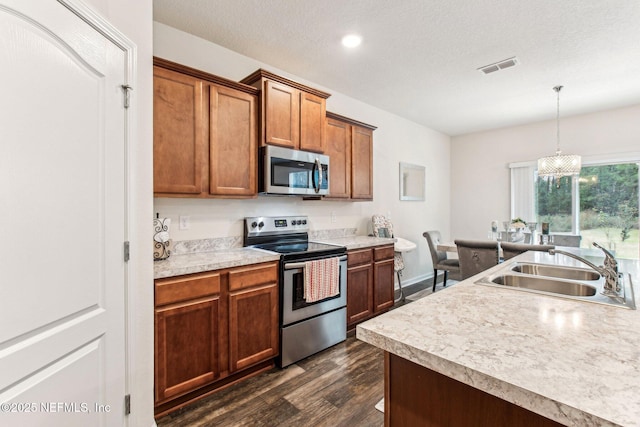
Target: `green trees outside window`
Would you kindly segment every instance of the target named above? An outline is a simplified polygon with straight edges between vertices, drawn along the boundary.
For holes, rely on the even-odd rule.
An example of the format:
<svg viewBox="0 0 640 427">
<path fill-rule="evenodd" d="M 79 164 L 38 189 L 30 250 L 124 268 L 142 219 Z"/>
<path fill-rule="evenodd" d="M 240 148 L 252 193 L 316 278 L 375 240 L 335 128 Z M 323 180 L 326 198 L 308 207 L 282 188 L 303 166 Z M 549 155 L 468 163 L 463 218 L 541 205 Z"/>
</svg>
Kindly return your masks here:
<svg viewBox="0 0 640 427">
<path fill-rule="evenodd" d="M 638 258 L 638 236 L 639 168 L 637 163 L 627 163 L 592 166 L 583 166 L 576 185 L 573 177 L 561 177 L 559 185 L 552 179 L 538 178 L 536 182 L 536 203 L 539 222 L 549 222 L 551 232 L 560 232 L 577 233 L 582 235 L 581 247 L 591 247 L 594 240 L 616 251 L 616 255 L 621 258 Z"/>
</svg>

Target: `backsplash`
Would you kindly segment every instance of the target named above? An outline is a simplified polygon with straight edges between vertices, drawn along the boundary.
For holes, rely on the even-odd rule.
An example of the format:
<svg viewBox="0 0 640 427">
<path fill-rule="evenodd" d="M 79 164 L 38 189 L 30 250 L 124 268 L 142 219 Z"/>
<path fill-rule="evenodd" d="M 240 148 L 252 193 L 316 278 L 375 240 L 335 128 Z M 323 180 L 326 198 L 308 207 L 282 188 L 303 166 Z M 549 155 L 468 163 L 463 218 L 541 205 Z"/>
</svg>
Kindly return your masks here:
<svg viewBox="0 0 640 427">
<path fill-rule="evenodd" d="M 177 255 L 191 253 L 208 252 L 238 248 L 243 247 L 243 236 L 232 236 L 227 237 L 177 241 L 173 242 L 172 255 Z M 346 237 L 356 235 L 357 228 L 343 228 L 341 229 L 315 230 L 309 230 L 309 240 Z"/>
<path fill-rule="evenodd" d="M 173 254 L 177 255 L 181 254 L 192 253 L 207 252 L 230 249 L 242 247 L 243 245 L 243 236 L 232 236 L 230 237 L 213 238 L 207 239 L 187 240 L 174 242 L 173 249 Z"/>
<path fill-rule="evenodd" d="M 311 240 L 331 238 L 335 238 L 346 237 L 356 235 L 357 231 L 357 228 L 346 228 L 342 229 L 317 230 L 309 230 L 309 239 Z"/>
</svg>

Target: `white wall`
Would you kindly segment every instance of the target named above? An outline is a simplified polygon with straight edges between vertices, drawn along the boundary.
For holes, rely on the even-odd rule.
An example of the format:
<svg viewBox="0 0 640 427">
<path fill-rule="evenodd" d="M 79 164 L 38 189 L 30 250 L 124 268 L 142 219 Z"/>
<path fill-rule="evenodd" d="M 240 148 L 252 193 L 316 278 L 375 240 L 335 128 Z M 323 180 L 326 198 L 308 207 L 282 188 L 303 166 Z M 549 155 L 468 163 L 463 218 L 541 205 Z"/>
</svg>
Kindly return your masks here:
<svg viewBox="0 0 640 427">
<path fill-rule="evenodd" d="M 510 172 L 507 164 L 514 162 L 536 161 L 540 157 L 554 154 L 556 147 L 556 124 L 554 120 L 453 137 L 451 152 L 451 229 L 453 238 L 487 238 L 491 220 L 503 221 L 510 218 Z M 588 161 L 590 156 L 609 156 L 622 158 L 627 153 L 637 153 L 640 149 L 640 105 L 560 119 L 560 147 L 564 153 L 583 155 L 583 164 Z"/>
<path fill-rule="evenodd" d="M 133 88 L 130 111 L 133 134 L 129 161 L 130 165 L 130 207 L 129 238 L 131 242 L 131 259 L 129 263 L 130 280 L 127 297 L 129 307 L 128 328 L 128 391 L 131 395 L 131 414 L 128 419 L 129 426 L 140 426 L 149 427 L 155 425 L 153 414 L 153 344 L 154 340 L 153 305 L 153 257 L 150 242 L 152 238 L 151 218 L 153 214 L 152 155 L 153 116 L 152 55 L 152 0 L 131 1 L 127 0 L 84 0 L 137 46 L 137 53 L 135 58 L 137 77 L 130 84 Z"/>
<path fill-rule="evenodd" d="M 421 232 L 432 229 L 441 229 L 446 239 L 449 234 L 449 187 L 450 141 L 449 137 L 299 77 L 292 75 L 269 64 L 265 64 L 160 23 L 154 22 L 154 55 L 234 80 L 240 80 L 260 67 L 332 94 L 327 103 L 327 110 L 379 127 L 374 133 L 374 202 L 307 201 L 294 197 L 261 196 L 252 200 L 211 199 L 207 200 L 168 198 L 155 199 L 154 208 L 161 216 L 172 218 L 171 238 L 175 240 L 183 240 L 242 235 L 242 221 L 245 216 L 295 214 L 309 214 L 312 230 L 358 227 L 358 234 L 368 234 L 371 215 L 377 213 L 391 216 L 397 235 L 420 244 L 417 250 L 405 255 L 404 282 L 411 283 L 431 273 L 431 263 L 426 243 Z M 399 162 L 407 162 L 426 166 L 427 196 L 425 202 L 399 201 Z M 177 227 L 179 215 L 190 216 L 191 230 L 181 230 Z M 331 222 L 331 213 L 336 215 L 336 222 Z"/>
</svg>

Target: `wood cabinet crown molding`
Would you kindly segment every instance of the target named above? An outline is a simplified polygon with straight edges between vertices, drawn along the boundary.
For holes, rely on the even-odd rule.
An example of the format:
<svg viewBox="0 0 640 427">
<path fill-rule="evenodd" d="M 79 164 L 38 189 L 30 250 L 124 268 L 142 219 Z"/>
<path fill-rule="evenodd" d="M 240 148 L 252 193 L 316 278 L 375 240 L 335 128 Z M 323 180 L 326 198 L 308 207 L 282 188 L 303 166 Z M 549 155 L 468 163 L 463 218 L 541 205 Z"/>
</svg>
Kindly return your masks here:
<svg viewBox="0 0 640 427">
<path fill-rule="evenodd" d="M 250 85 L 261 79 L 266 79 L 281 83 L 297 89 L 317 96 L 326 99 L 332 95 L 330 94 L 283 77 L 263 69 L 258 69 L 258 70 L 241 80 L 240 83 Z"/>
<path fill-rule="evenodd" d="M 347 117 L 328 111 L 326 111 L 326 117 L 348 123 L 352 125 L 359 126 L 368 129 L 372 130 L 376 130 L 377 128 L 378 127 Z"/>
<path fill-rule="evenodd" d="M 259 90 L 255 87 L 228 79 L 177 63 L 158 57 L 153 57 L 153 65 L 194 77 L 203 80 L 242 91 L 255 96 L 259 95 Z"/>
</svg>

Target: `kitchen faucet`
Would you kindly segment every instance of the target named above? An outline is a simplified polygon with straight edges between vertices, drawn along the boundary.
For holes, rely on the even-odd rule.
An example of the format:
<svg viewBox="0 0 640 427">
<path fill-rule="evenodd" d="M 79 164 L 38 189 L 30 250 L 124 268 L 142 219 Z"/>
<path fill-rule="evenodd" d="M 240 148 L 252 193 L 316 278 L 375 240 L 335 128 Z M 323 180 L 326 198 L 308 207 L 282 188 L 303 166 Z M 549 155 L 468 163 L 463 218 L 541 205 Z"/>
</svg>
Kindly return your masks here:
<svg viewBox="0 0 640 427">
<path fill-rule="evenodd" d="M 605 258 L 603 266 L 598 266 L 583 258 L 572 253 L 555 249 L 551 249 L 547 252 L 552 255 L 557 254 L 562 254 L 568 256 L 584 263 L 596 271 L 605 278 L 604 288 L 602 294 L 608 296 L 616 298 L 623 298 L 620 294 L 621 287 L 619 279 L 618 264 L 612 253 L 595 242 L 592 245 L 600 249 L 604 252 Z"/>
</svg>

